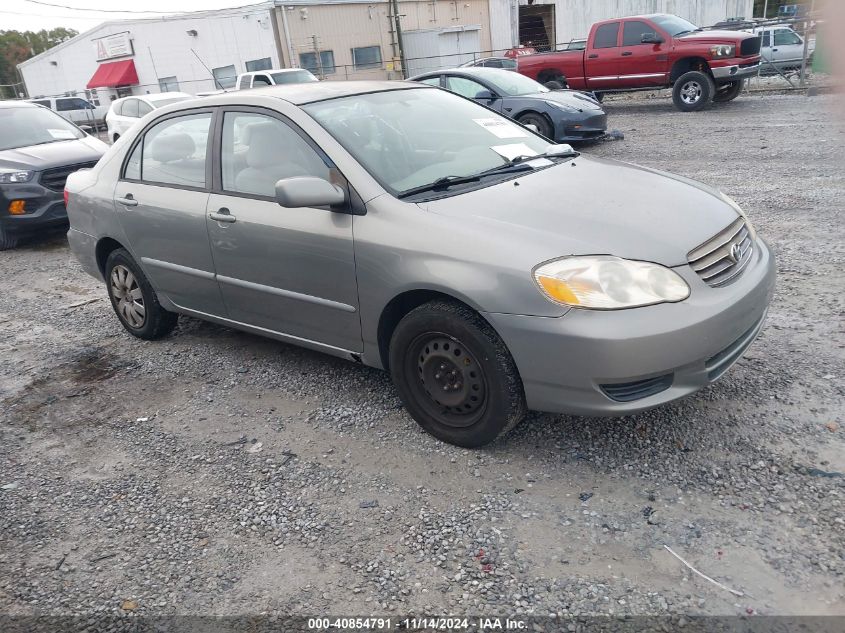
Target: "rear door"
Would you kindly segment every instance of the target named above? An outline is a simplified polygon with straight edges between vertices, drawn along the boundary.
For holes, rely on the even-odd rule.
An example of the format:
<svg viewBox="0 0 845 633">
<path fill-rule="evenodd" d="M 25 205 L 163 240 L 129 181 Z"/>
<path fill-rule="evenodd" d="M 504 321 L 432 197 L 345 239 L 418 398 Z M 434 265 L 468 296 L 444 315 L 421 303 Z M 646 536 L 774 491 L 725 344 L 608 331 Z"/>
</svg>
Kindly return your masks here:
<svg viewBox="0 0 845 633">
<path fill-rule="evenodd" d="M 210 186 L 210 151 L 212 108 L 179 112 L 158 120 L 137 139 L 129 152 L 114 193 L 114 207 L 129 241 L 132 253 L 157 290 L 182 308 L 216 316 L 226 316 L 215 275 L 206 222 L 206 211 Z"/>
<path fill-rule="evenodd" d="M 595 27 L 584 55 L 584 59 L 587 89 L 594 90 L 619 87 L 619 40 L 621 36 L 620 22 L 615 21 L 601 24 Z"/>
<path fill-rule="evenodd" d="M 667 38 L 662 34 L 649 22 L 637 20 L 623 21 L 621 45 L 619 49 L 619 82 L 627 87 L 640 87 L 659 86 L 665 83 L 668 67 Z M 665 41 L 661 44 L 643 43 L 641 38 L 647 34 L 657 35 Z"/>
</svg>

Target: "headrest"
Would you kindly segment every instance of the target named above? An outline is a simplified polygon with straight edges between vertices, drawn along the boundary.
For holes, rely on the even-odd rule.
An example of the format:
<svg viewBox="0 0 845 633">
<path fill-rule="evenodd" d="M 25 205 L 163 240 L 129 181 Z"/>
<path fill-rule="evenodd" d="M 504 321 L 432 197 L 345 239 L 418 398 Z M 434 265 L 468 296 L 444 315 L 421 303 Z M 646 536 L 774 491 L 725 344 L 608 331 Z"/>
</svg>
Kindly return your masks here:
<svg viewBox="0 0 845 633">
<path fill-rule="evenodd" d="M 290 146 L 289 140 L 279 124 L 268 122 L 248 126 L 249 136 L 247 159 L 247 164 L 254 168 L 261 168 L 282 162 L 285 152 Z"/>
<path fill-rule="evenodd" d="M 162 163 L 167 163 L 188 158 L 193 155 L 196 149 L 195 143 L 192 137 L 186 133 L 176 133 L 157 136 L 153 141 L 150 149 L 151 157 L 156 161 Z"/>
</svg>

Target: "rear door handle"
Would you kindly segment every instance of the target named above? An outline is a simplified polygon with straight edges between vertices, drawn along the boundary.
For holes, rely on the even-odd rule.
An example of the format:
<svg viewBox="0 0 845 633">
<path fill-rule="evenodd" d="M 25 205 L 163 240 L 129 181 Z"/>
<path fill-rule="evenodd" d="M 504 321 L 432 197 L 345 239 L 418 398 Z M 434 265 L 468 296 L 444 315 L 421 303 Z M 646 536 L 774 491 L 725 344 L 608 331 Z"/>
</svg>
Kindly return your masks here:
<svg viewBox="0 0 845 633">
<path fill-rule="evenodd" d="M 134 199 L 133 194 L 129 193 L 124 197 L 115 198 L 117 202 L 124 206 L 133 207 L 138 205 L 138 201 Z"/>
<path fill-rule="evenodd" d="M 231 215 L 228 208 L 223 207 L 216 212 L 209 213 L 209 218 L 218 222 L 227 223 L 232 223 L 236 222 L 236 216 Z"/>
<path fill-rule="evenodd" d="M 625 51 L 620 54 L 623 56 L 631 56 L 632 54 L 632 52 L 630 51 Z"/>
<path fill-rule="evenodd" d="M 600 56 L 597 54 L 591 54 L 587 57 L 591 59 L 597 58 Z"/>
</svg>

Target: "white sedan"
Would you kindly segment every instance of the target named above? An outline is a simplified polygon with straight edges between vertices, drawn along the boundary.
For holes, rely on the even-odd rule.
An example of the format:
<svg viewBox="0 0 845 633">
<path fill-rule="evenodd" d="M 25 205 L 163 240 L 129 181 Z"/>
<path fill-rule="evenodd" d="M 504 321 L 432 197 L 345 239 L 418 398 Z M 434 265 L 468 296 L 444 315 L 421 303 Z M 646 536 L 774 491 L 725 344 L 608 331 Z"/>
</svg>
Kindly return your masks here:
<svg viewBox="0 0 845 633">
<path fill-rule="evenodd" d="M 192 95 L 180 92 L 167 92 L 162 93 L 125 97 L 113 101 L 105 119 L 107 127 L 109 141 L 114 142 L 128 130 L 136 122 L 154 109 L 189 99 L 196 98 Z"/>
</svg>

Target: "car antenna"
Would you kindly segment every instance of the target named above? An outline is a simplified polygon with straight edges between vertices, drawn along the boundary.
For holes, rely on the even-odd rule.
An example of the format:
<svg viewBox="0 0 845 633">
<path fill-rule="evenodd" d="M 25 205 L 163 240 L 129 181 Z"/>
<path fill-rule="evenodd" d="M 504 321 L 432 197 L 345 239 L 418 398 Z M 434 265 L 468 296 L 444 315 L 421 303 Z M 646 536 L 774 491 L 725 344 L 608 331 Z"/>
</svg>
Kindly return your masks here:
<svg viewBox="0 0 845 633">
<path fill-rule="evenodd" d="M 191 51 L 209 73 L 211 75 L 215 85 L 218 88 L 225 91 L 225 90 L 215 77 L 213 73 L 192 47 Z"/>
</svg>

